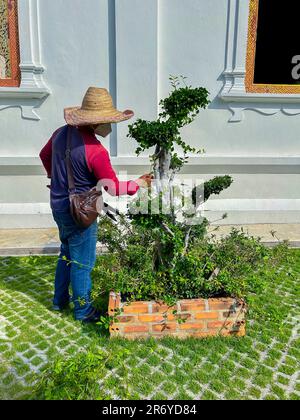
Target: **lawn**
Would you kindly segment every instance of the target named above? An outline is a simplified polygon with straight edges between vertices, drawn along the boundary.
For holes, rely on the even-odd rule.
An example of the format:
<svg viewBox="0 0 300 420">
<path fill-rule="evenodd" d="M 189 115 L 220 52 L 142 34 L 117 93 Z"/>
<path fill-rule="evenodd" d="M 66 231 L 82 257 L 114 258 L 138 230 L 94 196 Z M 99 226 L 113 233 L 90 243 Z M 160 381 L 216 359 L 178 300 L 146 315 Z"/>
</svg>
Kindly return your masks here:
<svg viewBox="0 0 300 420">
<path fill-rule="evenodd" d="M 87 373 L 90 386 L 77 393 L 77 388 L 72 389 L 72 376 L 66 376 L 66 384 L 71 377 L 70 398 L 76 394 L 78 398 L 97 398 L 105 396 L 114 399 L 192 399 L 196 400 L 261 399 L 300 400 L 300 340 L 299 336 L 300 324 L 299 288 L 300 268 L 300 250 L 290 250 L 291 261 L 279 271 L 262 295 L 258 297 L 253 297 L 247 327 L 248 333 L 246 338 L 212 338 L 204 340 L 191 339 L 184 341 L 168 339 L 158 342 L 153 340 L 133 342 L 109 339 L 106 333 L 97 326 L 84 326 L 74 321 L 70 312 L 59 314 L 51 312 L 52 284 L 56 258 L 50 257 L 4 258 L 0 260 L 0 399 L 33 399 L 38 396 L 34 382 L 41 377 L 46 366 L 61 366 L 72 357 L 76 359 L 74 379 L 75 385 L 77 372 L 81 372 L 83 382 Z"/>
</svg>

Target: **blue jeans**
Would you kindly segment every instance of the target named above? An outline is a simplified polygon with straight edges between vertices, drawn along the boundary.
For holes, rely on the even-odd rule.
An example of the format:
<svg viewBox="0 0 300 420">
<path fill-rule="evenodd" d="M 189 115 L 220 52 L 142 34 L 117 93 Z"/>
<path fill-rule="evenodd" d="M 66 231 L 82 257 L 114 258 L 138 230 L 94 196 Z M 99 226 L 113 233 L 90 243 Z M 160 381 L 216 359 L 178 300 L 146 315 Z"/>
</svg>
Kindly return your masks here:
<svg viewBox="0 0 300 420">
<path fill-rule="evenodd" d="M 81 320 L 89 316 L 93 310 L 91 299 L 91 291 L 92 287 L 91 274 L 95 264 L 96 258 L 97 228 L 97 222 L 93 223 L 90 227 L 86 229 L 78 227 L 74 221 L 70 213 L 60 212 L 53 211 L 53 217 L 58 226 L 61 243 L 61 251 L 57 266 L 55 280 L 55 293 L 53 303 L 62 308 L 70 302 L 69 287 L 71 285 L 75 310 L 75 319 Z"/>
</svg>

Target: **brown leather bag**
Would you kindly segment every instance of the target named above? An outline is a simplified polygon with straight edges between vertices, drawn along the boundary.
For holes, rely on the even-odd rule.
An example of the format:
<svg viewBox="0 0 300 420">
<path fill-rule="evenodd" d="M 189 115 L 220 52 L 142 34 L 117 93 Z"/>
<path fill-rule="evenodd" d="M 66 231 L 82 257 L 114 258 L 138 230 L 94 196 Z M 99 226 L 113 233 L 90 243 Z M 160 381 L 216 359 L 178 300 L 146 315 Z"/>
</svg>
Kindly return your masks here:
<svg viewBox="0 0 300 420">
<path fill-rule="evenodd" d="M 73 172 L 71 160 L 72 142 L 72 133 L 74 128 L 70 126 L 68 128 L 67 140 L 66 157 L 66 164 L 68 179 L 68 183 L 70 203 L 70 210 L 73 218 L 77 225 L 82 228 L 87 228 L 93 224 L 97 219 L 98 215 L 103 208 L 103 200 L 101 191 L 97 191 L 96 187 L 84 193 L 76 194 L 76 189 Z"/>
</svg>

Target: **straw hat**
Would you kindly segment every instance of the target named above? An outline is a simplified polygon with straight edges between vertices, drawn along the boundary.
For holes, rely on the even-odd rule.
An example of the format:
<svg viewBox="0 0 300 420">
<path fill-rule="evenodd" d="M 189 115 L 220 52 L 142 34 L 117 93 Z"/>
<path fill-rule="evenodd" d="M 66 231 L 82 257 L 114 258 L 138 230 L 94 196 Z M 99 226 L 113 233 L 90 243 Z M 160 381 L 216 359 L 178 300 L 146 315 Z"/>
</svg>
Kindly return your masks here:
<svg viewBox="0 0 300 420">
<path fill-rule="evenodd" d="M 117 123 L 128 120 L 134 116 L 134 112 L 130 110 L 127 110 L 123 112 L 119 111 L 114 107 L 112 98 L 107 89 L 101 88 L 90 87 L 84 97 L 81 107 L 77 107 L 67 108 L 64 110 L 64 114 L 67 124 L 74 126 L 94 125 L 104 123 Z"/>
</svg>

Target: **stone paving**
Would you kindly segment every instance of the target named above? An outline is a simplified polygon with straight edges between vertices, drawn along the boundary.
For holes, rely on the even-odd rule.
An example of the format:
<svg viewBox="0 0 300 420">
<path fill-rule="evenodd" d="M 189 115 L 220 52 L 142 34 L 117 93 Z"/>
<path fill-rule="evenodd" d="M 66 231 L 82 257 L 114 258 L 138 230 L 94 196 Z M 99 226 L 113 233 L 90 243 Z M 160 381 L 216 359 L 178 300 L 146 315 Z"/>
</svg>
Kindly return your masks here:
<svg viewBox="0 0 300 420">
<path fill-rule="evenodd" d="M 300 399 L 300 333 L 299 285 L 300 269 L 300 251 L 294 251 L 296 255 L 296 264 L 291 273 L 281 272 L 258 302 L 258 314 L 249 313 L 248 334 L 245 339 L 223 339 L 219 338 L 204 340 L 191 339 L 186 341 L 168 339 L 158 342 L 128 342 L 120 340 L 111 342 L 105 335 L 101 336 L 98 327 L 84 327 L 73 320 L 71 313 L 58 314 L 51 312 L 52 280 L 56 259 L 52 257 L 4 258 L 0 260 L 0 399 L 19 399 L 34 398 L 32 380 L 50 363 L 58 356 L 67 357 L 86 350 L 95 345 L 105 351 L 117 352 L 119 348 L 128 349 L 126 360 L 126 379 L 119 369 L 107 370 L 106 375 L 99 385 L 104 388 L 108 398 L 117 399 L 123 398 L 120 389 L 125 381 L 130 393 L 136 398 L 149 399 L 187 399 L 202 400 L 213 399 L 217 400 L 240 399 Z"/>
<path fill-rule="evenodd" d="M 27 265 L 26 260 L 14 260 L 13 266 L 11 259 L 1 259 L 0 314 L 0 352 L 1 362 L 0 373 L 0 398 L 20 398 L 28 394 L 28 385 L 32 379 L 32 373 L 40 372 L 41 368 L 47 363 L 51 355 L 63 353 L 71 354 L 88 345 L 90 338 L 82 332 L 81 324 L 73 322 L 72 318 L 57 314 L 50 311 L 52 294 L 49 280 L 52 276 L 54 259 L 50 260 L 46 266 L 42 263 L 36 270 Z M 15 263 L 20 261 L 20 266 Z"/>
</svg>

